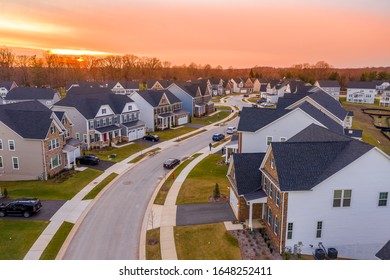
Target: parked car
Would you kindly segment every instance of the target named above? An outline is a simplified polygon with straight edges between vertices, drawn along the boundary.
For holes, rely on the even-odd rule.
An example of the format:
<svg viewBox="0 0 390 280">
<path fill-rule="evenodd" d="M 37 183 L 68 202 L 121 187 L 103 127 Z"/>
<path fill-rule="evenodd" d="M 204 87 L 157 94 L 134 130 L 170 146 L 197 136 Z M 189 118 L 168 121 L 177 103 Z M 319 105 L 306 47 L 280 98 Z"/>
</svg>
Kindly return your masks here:
<svg viewBox="0 0 390 280">
<path fill-rule="evenodd" d="M 13 215 L 22 215 L 26 218 L 30 217 L 31 215 L 36 213 L 40 211 L 42 205 L 40 200 L 36 198 L 21 198 L 12 201 L 6 204 L 0 204 L 0 217 L 3 217 L 10 214 Z"/>
<path fill-rule="evenodd" d="M 249 94 L 244 94 L 243 97 L 249 97 Z"/>
<path fill-rule="evenodd" d="M 76 163 L 87 165 L 95 165 L 99 164 L 100 161 L 98 157 L 94 155 L 85 155 L 76 158 Z"/>
<path fill-rule="evenodd" d="M 219 133 L 220 134 L 215 134 L 212 136 L 212 140 L 215 141 L 219 141 L 225 138 L 225 136 L 223 134 Z"/>
<path fill-rule="evenodd" d="M 226 131 L 227 134 L 233 134 L 237 132 L 237 128 L 235 127 L 228 127 Z"/>
<path fill-rule="evenodd" d="M 275 105 L 273 103 L 265 102 L 266 103 L 263 103 L 259 106 L 262 107 L 271 107 Z"/>
<path fill-rule="evenodd" d="M 180 161 L 179 159 L 171 158 L 167 160 L 166 160 L 163 165 L 163 167 L 168 169 L 172 169 L 177 165 L 181 162 Z"/>
<path fill-rule="evenodd" d="M 150 134 L 146 135 L 142 138 L 145 140 L 150 140 L 148 141 L 156 142 L 160 140 L 158 135 Z"/>
</svg>

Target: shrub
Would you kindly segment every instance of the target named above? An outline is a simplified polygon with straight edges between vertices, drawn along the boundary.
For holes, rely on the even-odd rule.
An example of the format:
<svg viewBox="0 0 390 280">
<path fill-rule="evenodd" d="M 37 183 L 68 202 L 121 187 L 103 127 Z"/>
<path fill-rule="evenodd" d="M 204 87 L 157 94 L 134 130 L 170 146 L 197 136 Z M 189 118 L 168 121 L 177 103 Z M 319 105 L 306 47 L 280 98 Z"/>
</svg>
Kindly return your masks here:
<svg viewBox="0 0 390 280">
<path fill-rule="evenodd" d="M 216 183 L 213 193 L 213 198 L 216 199 L 220 198 L 220 192 L 218 183 Z"/>
</svg>

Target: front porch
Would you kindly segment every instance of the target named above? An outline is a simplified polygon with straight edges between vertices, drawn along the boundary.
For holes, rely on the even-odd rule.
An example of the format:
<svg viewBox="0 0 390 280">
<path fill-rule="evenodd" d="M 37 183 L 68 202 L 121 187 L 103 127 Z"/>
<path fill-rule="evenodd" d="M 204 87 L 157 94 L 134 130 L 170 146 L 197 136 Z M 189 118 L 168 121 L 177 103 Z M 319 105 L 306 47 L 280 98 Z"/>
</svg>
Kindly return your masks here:
<svg viewBox="0 0 390 280">
<path fill-rule="evenodd" d="M 181 125 L 188 123 L 188 118 L 189 112 L 179 111 L 177 112 L 173 112 L 169 113 L 161 114 L 157 116 L 157 119 L 155 119 L 155 128 L 158 130 L 163 130 Z"/>
<path fill-rule="evenodd" d="M 111 125 L 113 126 L 109 126 L 100 128 L 96 128 L 93 134 L 90 134 L 89 143 L 89 147 L 92 148 L 109 146 L 111 142 L 116 144 L 117 143 L 121 141 L 121 128 L 115 125 Z"/>
</svg>

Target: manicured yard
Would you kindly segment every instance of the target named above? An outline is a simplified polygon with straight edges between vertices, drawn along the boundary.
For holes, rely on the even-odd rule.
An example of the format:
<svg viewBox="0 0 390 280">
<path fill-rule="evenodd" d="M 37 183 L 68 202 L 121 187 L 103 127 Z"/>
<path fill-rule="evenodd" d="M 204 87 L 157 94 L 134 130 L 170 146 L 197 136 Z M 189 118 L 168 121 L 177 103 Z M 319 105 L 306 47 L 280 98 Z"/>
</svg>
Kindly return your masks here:
<svg viewBox="0 0 390 280">
<path fill-rule="evenodd" d="M 161 255 L 160 240 L 160 228 L 155 228 L 157 229 L 148 230 L 146 234 L 146 260 L 160 260 L 162 259 Z"/>
<path fill-rule="evenodd" d="M 228 234 L 223 223 L 218 223 L 216 224 L 212 224 L 189 226 L 182 226 L 174 228 L 175 243 L 178 257 L 179 260 L 242 260 L 237 239 Z"/>
<path fill-rule="evenodd" d="M 229 106 L 224 106 L 216 105 L 215 108 L 220 111 L 231 111 L 231 107 Z"/>
<path fill-rule="evenodd" d="M 42 254 L 40 258 L 42 260 L 55 260 L 56 257 L 64 242 L 72 229 L 74 225 L 73 223 L 65 222 L 60 226 L 60 227 L 53 237 L 52 239 Z"/>
<path fill-rule="evenodd" d="M 148 146 L 140 144 L 134 143 L 132 144 L 118 148 L 110 147 L 106 147 L 102 149 L 96 149 L 89 151 L 85 152 L 88 154 L 93 154 L 97 156 L 102 160 L 108 160 L 114 162 L 119 162 L 136 153 L 144 149 L 148 148 Z M 115 157 L 110 156 L 115 154 Z"/>
<path fill-rule="evenodd" d="M 94 199 L 107 184 L 111 182 L 114 178 L 118 176 L 118 174 L 116 173 L 112 173 L 109 175 L 104 179 L 89 192 L 83 199 L 83 200 Z"/>
<path fill-rule="evenodd" d="M 51 180 L 45 181 L 4 181 L 0 183 L 2 188 L 7 188 L 8 192 L 8 195 L 14 198 L 21 197 L 37 197 L 42 200 L 42 199 L 51 200 L 68 200 L 70 199 L 95 178 L 102 174 L 102 171 L 97 170 L 89 168 L 81 172 L 71 175 L 62 182 L 61 183 L 57 183 Z"/>
<path fill-rule="evenodd" d="M 160 150 L 162 149 L 159 148 L 154 148 L 156 149 L 149 150 L 149 151 L 142 154 L 133 159 L 134 160 L 129 161 L 129 163 L 136 163 L 142 159 L 147 156 L 152 155 L 159 151 Z"/>
<path fill-rule="evenodd" d="M 173 139 L 185 134 L 193 131 L 197 129 L 196 128 L 184 126 L 181 127 L 176 129 L 168 129 L 163 131 L 153 132 L 153 134 L 155 134 L 159 136 L 161 140 L 168 140 Z"/>
<path fill-rule="evenodd" d="M 174 181 L 174 179 L 170 176 L 169 176 L 161 187 L 155 199 L 154 204 L 163 205 L 164 205 L 166 197 Z M 175 174 L 175 178 L 177 178 L 180 174 L 183 169 L 193 160 L 201 154 L 196 154 L 181 163 L 173 172 Z"/>
<path fill-rule="evenodd" d="M 353 122 L 352 124 L 354 129 L 358 129 L 363 130 L 363 141 L 364 141 L 379 148 L 387 154 L 390 155 L 390 141 L 381 133 L 380 129 L 378 129 L 373 125 L 374 121 L 369 115 L 362 112 L 361 108 L 383 108 L 376 105 L 362 104 L 357 104 L 349 103 L 345 102 L 345 98 L 339 98 L 345 110 L 352 111 L 354 112 Z"/>
<path fill-rule="evenodd" d="M 36 240 L 46 227 L 48 225 L 48 221 L 28 220 L 2 220 L 0 223 L 0 259 L 5 260 L 22 260 Z"/>
<path fill-rule="evenodd" d="M 217 122 L 229 116 L 230 112 L 231 111 L 220 111 L 215 114 L 211 116 L 204 117 L 198 118 L 192 118 L 192 123 L 196 124 L 207 125 Z"/>
<path fill-rule="evenodd" d="M 228 189 L 229 183 L 226 176 L 228 167 L 224 162 L 224 158 L 219 154 L 213 154 L 208 156 L 195 166 L 189 174 L 181 187 L 176 203 L 177 204 L 182 204 L 205 203 L 209 202 L 209 198 L 212 194 L 216 183 L 219 185 L 221 194 L 228 195 Z"/>
<path fill-rule="evenodd" d="M 250 97 L 252 98 L 248 98 L 247 101 L 254 103 L 258 103 L 256 102 L 261 98 L 257 97 Z"/>
<path fill-rule="evenodd" d="M 190 135 L 188 135 L 184 137 L 180 137 L 174 142 L 179 142 L 185 140 L 194 136 L 202 133 L 208 130 L 204 129 L 201 129 L 203 130 L 199 130 L 195 132 Z"/>
</svg>

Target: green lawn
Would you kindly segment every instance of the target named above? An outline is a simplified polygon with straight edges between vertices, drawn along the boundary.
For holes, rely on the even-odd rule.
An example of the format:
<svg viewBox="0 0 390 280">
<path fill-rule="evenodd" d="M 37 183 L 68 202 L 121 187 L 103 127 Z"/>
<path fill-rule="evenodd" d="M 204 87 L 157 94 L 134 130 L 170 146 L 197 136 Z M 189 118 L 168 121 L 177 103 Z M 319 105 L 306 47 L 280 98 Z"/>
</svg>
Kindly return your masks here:
<svg viewBox="0 0 390 280">
<path fill-rule="evenodd" d="M 198 118 L 193 117 L 192 119 L 192 123 L 197 124 L 204 125 L 208 125 L 219 121 L 227 117 L 232 112 L 230 111 L 219 111 L 219 112 L 211 116 L 202 117 Z"/>
<path fill-rule="evenodd" d="M 177 255 L 179 260 L 240 260 L 242 259 L 237 239 L 227 233 L 223 223 L 219 223 L 215 224 L 211 224 L 190 226 L 184 226 L 174 227 L 175 245 L 176 245 Z"/>
<path fill-rule="evenodd" d="M 160 260 L 162 259 L 161 255 L 160 240 L 160 228 L 155 228 L 157 229 L 148 230 L 146 234 L 146 260 Z"/>
<path fill-rule="evenodd" d="M 2 220 L 0 223 L 0 259 L 5 260 L 22 260 L 25 256 L 36 240 L 46 227 L 49 223 L 48 221 L 28 220 Z"/>
<path fill-rule="evenodd" d="M 193 131 L 197 129 L 196 128 L 184 126 L 181 127 L 176 129 L 168 129 L 163 131 L 153 132 L 153 134 L 155 134 L 159 136 L 161 140 L 168 140 L 173 139 L 185 134 Z"/>
<path fill-rule="evenodd" d="M 219 185 L 221 194 L 228 195 L 228 190 L 229 182 L 226 176 L 228 168 L 220 154 L 213 154 L 208 156 L 195 166 L 188 175 L 181 188 L 177 199 L 176 204 L 182 204 L 205 203 L 209 202 L 209 198 L 212 194 L 216 183 Z"/>
<path fill-rule="evenodd" d="M 215 108 L 220 111 L 231 111 L 231 107 L 229 106 L 224 106 L 216 105 Z"/>
<path fill-rule="evenodd" d="M 116 173 L 112 173 L 109 175 L 104 179 L 89 192 L 83 199 L 83 200 L 94 199 L 107 184 L 111 182 L 114 178 L 118 176 L 118 174 Z"/>
<path fill-rule="evenodd" d="M 170 189 L 174 181 L 174 179 L 170 176 L 169 176 L 161 187 L 155 199 L 154 204 L 163 205 Z M 196 154 L 186 159 L 188 160 L 183 161 L 173 172 L 175 174 L 175 178 L 177 178 L 185 167 L 193 160 L 201 154 Z"/>
<path fill-rule="evenodd" d="M 147 156 L 152 155 L 159 151 L 160 150 L 162 149 L 159 148 L 154 148 L 156 149 L 149 150 L 149 151 L 142 154 L 133 159 L 134 160 L 129 161 L 129 163 L 136 163 L 142 159 Z"/>
<path fill-rule="evenodd" d="M 133 144 L 118 148 L 111 147 L 107 147 L 100 149 L 95 149 L 90 151 L 86 151 L 87 154 L 93 154 L 97 156 L 102 160 L 110 161 L 115 162 L 119 162 L 136 153 L 144 149 L 148 148 L 148 146 L 140 144 L 133 143 Z M 116 156 L 114 157 L 110 157 L 110 156 L 115 154 Z"/>
<path fill-rule="evenodd" d="M 250 97 L 252 98 L 248 98 L 247 101 L 254 103 L 258 103 L 257 102 L 259 99 L 259 97 Z"/>
<path fill-rule="evenodd" d="M 83 188 L 89 183 L 97 177 L 102 174 L 102 171 L 97 170 L 89 168 L 85 170 L 72 175 L 60 183 L 56 183 L 52 180 L 44 181 L 4 181 L 0 182 L 0 186 L 3 188 L 7 188 L 8 192 L 8 195 L 14 198 L 21 197 L 37 197 L 41 199 L 64 200 L 69 200 Z"/>
<path fill-rule="evenodd" d="M 56 257 L 64 242 L 72 229 L 74 225 L 73 223 L 65 222 L 60 226 L 60 227 L 53 237 L 52 239 L 44 251 L 40 258 L 42 260 L 55 260 Z"/>
<path fill-rule="evenodd" d="M 201 129 L 203 130 L 199 130 L 194 133 L 193 133 L 190 135 L 188 135 L 184 137 L 180 137 L 176 140 L 175 141 L 175 142 L 179 142 L 185 140 L 194 136 L 202 133 L 208 130 L 204 129 Z"/>
</svg>

